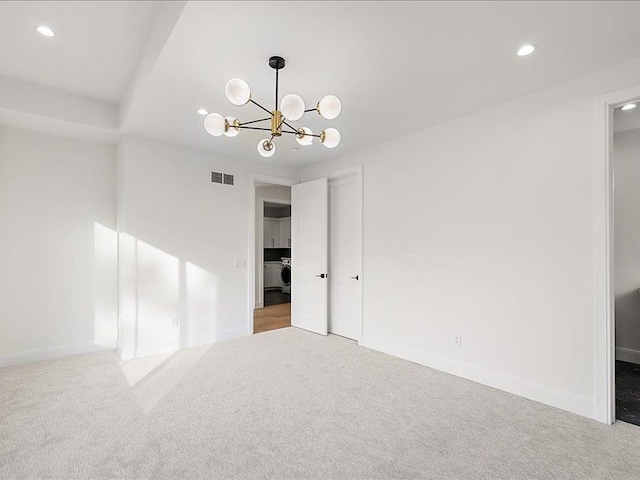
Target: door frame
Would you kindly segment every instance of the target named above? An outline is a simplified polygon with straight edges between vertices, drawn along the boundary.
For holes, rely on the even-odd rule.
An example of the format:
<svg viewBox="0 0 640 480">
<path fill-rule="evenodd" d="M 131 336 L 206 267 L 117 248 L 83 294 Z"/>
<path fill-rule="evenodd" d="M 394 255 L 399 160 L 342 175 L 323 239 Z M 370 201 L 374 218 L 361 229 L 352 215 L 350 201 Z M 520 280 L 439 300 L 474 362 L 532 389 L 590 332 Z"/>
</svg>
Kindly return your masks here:
<svg viewBox="0 0 640 480">
<path fill-rule="evenodd" d="M 359 274 L 358 287 L 357 292 L 358 297 L 356 301 L 358 306 L 359 322 L 359 334 L 357 339 L 358 345 L 363 345 L 364 328 L 363 311 L 363 284 L 365 280 L 365 276 L 363 270 L 363 228 L 364 224 L 363 217 L 363 167 L 361 164 L 350 167 L 341 169 L 328 173 L 326 176 L 328 180 L 329 188 L 332 181 L 355 175 L 357 188 L 357 202 L 358 200 L 357 210 L 359 213 L 359 219 L 357 223 L 357 233 L 360 254 L 357 259 Z M 329 279 L 331 282 L 332 276 L 330 271 Z M 331 219 L 329 216 L 329 224 L 331 224 Z M 331 251 L 331 246 L 329 243 L 329 251 Z M 331 311 L 329 303 L 329 316 Z"/>
<path fill-rule="evenodd" d="M 612 159 L 613 139 L 613 111 L 615 106 L 640 98 L 640 84 L 596 98 L 593 105 L 594 113 L 594 151 L 593 165 L 594 179 L 594 211 L 595 295 L 595 384 L 596 389 L 595 420 L 612 425 L 615 421 L 615 300 L 614 285 L 614 255 L 615 251 L 614 232 L 614 167 Z"/>
<path fill-rule="evenodd" d="M 284 186 L 291 187 L 300 182 L 289 178 L 269 176 L 263 174 L 251 173 L 248 191 L 249 191 L 249 212 L 247 270 L 248 268 L 248 291 L 247 314 L 247 334 L 250 336 L 254 334 L 253 329 L 255 301 L 256 263 L 256 239 L 257 235 L 256 228 L 256 182 L 271 184 L 275 186 Z M 262 231 L 260 231 L 260 242 L 262 242 Z M 283 201 L 275 199 L 275 203 Z"/>
</svg>

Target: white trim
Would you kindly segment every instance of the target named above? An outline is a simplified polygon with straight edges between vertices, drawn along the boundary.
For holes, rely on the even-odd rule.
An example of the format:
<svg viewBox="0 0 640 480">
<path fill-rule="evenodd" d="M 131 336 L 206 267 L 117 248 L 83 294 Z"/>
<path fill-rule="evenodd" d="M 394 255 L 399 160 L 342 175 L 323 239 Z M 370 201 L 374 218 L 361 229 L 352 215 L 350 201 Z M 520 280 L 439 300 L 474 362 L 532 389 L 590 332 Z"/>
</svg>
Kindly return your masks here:
<svg viewBox="0 0 640 480">
<path fill-rule="evenodd" d="M 595 259 L 594 263 L 595 351 L 596 420 L 611 425 L 615 420 L 615 327 L 613 257 L 614 253 L 613 164 L 611 160 L 611 153 L 613 133 L 612 124 L 612 112 L 614 105 L 640 98 L 640 85 L 595 98 L 594 105 L 593 143 L 594 149 L 593 167 L 594 185 L 594 247 Z"/>
<path fill-rule="evenodd" d="M 135 350 L 133 346 L 127 347 L 123 346 L 119 340 L 116 345 L 116 351 L 120 359 L 123 360 L 128 359 L 135 358 Z"/>
<path fill-rule="evenodd" d="M 255 189 L 255 182 L 269 183 L 275 185 L 288 186 L 290 187 L 299 183 L 299 181 L 293 179 L 281 177 L 277 177 L 260 174 L 251 174 L 252 185 L 253 185 Z"/>
<path fill-rule="evenodd" d="M 619 360 L 636 364 L 640 364 L 640 350 L 638 350 L 622 347 L 615 347 L 615 356 L 616 360 Z"/>
<path fill-rule="evenodd" d="M 281 199 L 277 198 L 260 196 L 259 198 L 260 198 L 263 208 L 265 202 L 268 203 L 273 203 L 287 205 L 291 205 L 291 200 Z M 268 217 L 271 218 L 273 217 Z"/>
<path fill-rule="evenodd" d="M 488 386 L 587 417 L 594 418 L 596 411 L 596 403 L 591 399 L 566 392 L 529 381 L 431 353 L 395 345 L 384 340 L 367 338 L 363 346 L 428 367 Z"/>
<path fill-rule="evenodd" d="M 235 328 L 216 331 L 212 331 L 196 335 L 190 335 L 186 337 L 181 337 L 181 345 L 185 348 L 193 347 L 203 345 L 210 344 L 222 341 L 229 340 L 246 336 L 246 331 L 244 327 L 237 327 Z"/>
<path fill-rule="evenodd" d="M 157 354 L 177 351 L 184 348 L 188 348 L 216 343 L 216 342 L 228 340 L 246 336 L 246 331 L 245 327 L 237 327 L 235 328 L 217 331 L 212 331 L 194 335 L 182 336 L 177 340 L 169 337 L 165 342 L 158 342 L 151 344 L 139 344 L 136 349 L 123 350 L 118 346 L 118 352 L 122 360 L 127 360 Z"/>
<path fill-rule="evenodd" d="M 8 354 L 0 355 L 0 367 L 51 360 L 63 357 L 116 349 L 116 341 L 99 341 L 97 342 L 90 342 L 62 345 Z"/>
<path fill-rule="evenodd" d="M 248 230 L 249 234 L 248 243 L 248 286 L 247 319 L 246 333 L 253 336 L 253 311 L 255 307 L 256 246 L 256 190 L 255 183 L 258 182 L 290 187 L 300 182 L 298 180 L 294 180 L 287 178 L 276 177 L 253 173 L 250 175 L 249 194 L 249 221 Z M 260 240 L 264 236 L 260 232 Z"/>
</svg>

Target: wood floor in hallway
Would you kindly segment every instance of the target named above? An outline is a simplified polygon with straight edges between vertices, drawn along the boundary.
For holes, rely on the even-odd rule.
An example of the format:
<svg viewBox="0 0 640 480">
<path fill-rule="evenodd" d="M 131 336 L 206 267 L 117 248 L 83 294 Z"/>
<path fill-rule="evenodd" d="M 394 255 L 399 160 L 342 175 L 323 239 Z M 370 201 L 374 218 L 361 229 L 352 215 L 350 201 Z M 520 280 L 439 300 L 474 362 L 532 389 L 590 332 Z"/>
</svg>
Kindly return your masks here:
<svg viewBox="0 0 640 480">
<path fill-rule="evenodd" d="M 254 333 L 258 333 L 287 327 L 291 326 L 291 303 L 284 303 L 282 304 L 274 305 L 254 310 Z"/>
</svg>

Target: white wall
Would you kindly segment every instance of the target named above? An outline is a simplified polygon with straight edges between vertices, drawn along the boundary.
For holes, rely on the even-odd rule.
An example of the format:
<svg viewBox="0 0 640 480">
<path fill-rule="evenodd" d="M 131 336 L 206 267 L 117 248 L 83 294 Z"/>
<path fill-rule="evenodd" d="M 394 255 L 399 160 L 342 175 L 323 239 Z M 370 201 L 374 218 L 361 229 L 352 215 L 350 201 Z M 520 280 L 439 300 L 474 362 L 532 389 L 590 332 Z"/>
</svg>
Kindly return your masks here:
<svg viewBox="0 0 640 480">
<path fill-rule="evenodd" d="M 635 61 L 429 129 L 302 171 L 303 181 L 349 165 L 364 164 L 364 252 L 363 281 L 364 345 L 594 418 L 595 414 L 595 229 L 593 122 L 595 97 L 640 83 L 640 61 Z M 462 332 L 462 347 L 453 345 L 453 332 Z"/>
<path fill-rule="evenodd" d="M 2 310 L 0 317 L 0 365 L 42 359 L 115 346 L 117 311 L 116 268 L 117 243 L 116 234 L 115 176 L 116 158 L 115 147 L 8 128 L 0 127 L 0 303 Z"/>
<path fill-rule="evenodd" d="M 614 134 L 613 155 L 615 174 L 615 258 L 614 272 L 616 339 L 617 357 L 623 360 L 640 364 L 640 196 L 640 130 L 633 130 Z"/>
<path fill-rule="evenodd" d="M 276 185 L 271 186 L 266 186 L 256 187 L 255 192 L 255 231 L 256 235 L 255 248 L 255 273 L 254 306 L 261 309 L 263 305 L 263 277 L 264 247 L 263 243 L 264 213 L 262 206 L 263 199 L 267 198 L 291 201 L 291 187 Z"/>
<path fill-rule="evenodd" d="M 120 237 L 120 350 L 124 359 L 247 334 L 249 320 L 247 267 L 250 213 L 249 192 L 250 173 L 267 173 L 285 177 L 294 175 L 293 171 L 274 168 L 264 163 L 240 162 L 217 157 L 209 153 L 168 144 L 129 137 L 124 139 L 118 151 L 119 200 L 118 221 Z M 235 174 L 235 186 L 210 183 L 211 171 Z M 172 326 L 171 319 L 179 316 L 179 326 Z"/>
</svg>

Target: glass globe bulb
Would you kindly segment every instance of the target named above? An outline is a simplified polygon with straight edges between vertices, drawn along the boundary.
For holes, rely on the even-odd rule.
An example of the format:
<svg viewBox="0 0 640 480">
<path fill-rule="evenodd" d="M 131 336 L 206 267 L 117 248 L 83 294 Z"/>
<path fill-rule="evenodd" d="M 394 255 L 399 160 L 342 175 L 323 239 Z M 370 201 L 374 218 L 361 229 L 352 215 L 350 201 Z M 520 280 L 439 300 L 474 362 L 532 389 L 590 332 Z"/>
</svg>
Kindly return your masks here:
<svg viewBox="0 0 640 480">
<path fill-rule="evenodd" d="M 260 140 L 257 146 L 257 149 L 260 155 L 264 157 L 271 157 L 275 152 L 276 147 L 274 143 L 268 138 L 263 138 L 265 139 Z"/>
<path fill-rule="evenodd" d="M 321 100 L 318 104 L 318 110 L 321 116 L 326 119 L 331 120 L 336 118 L 341 112 L 341 104 L 340 100 L 336 97 L 332 95 L 327 95 L 321 99 Z"/>
<path fill-rule="evenodd" d="M 304 115 L 305 107 L 304 102 L 301 97 L 295 94 L 287 94 L 281 101 L 280 105 L 280 109 L 283 115 L 287 120 L 296 121 L 300 119 Z"/>
<path fill-rule="evenodd" d="M 298 130 L 298 134 L 296 134 L 296 140 L 299 144 L 303 146 L 307 146 L 311 145 L 314 137 L 312 136 L 312 132 L 309 128 L 305 127 L 303 127 Z"/>
<path fill-rule="evenodd" d="M 238 78 L 233 78 L 226 83 L 225 90 L 225 94 L 228 100 L 233 104 L 239 106 L 246 105 L 244 104 L 248 103 L 251 97 L 251 93 L 250 88 L 246 81 Z"/>
<path fill-rule="evenodd" d="M 332 128 L 328 128 L 321 133 L 321 140 L 324 146 L 328 148 L 335 148 L 339 144 L 341 140 L 341 136 L 338 130 Z"/>
<path fill-rule="evenodd" d="M 215 113 L 211 113 L 206 116 L 204 120 L 204 125 L 205 129 L 210 135 L 215 136 L 219 136 L 225 133 L 225 119 L 222 115 Z"/>
<path fill-rule="evenodd" d="M 240 131 L 239 127 L 234 126 L 236 121 L 238 120 L 233 117 L 226 117 L 224 118 L 229 125 L 228 130 L 224 132 L 224 135 L 230 137 L 235 137 Z"/>
</svg>

